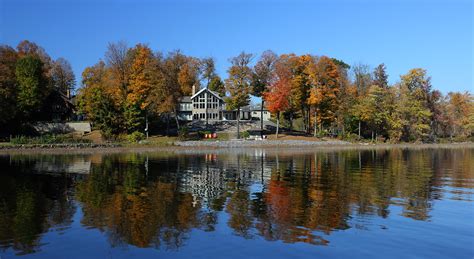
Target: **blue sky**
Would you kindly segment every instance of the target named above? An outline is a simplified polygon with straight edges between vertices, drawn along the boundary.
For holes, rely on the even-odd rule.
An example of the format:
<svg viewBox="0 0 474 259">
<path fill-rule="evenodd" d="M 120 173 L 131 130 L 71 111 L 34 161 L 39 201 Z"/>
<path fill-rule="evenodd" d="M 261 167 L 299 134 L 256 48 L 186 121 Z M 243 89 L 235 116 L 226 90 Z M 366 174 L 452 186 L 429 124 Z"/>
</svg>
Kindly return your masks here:
<svg viewBox="0 0 474 259">
<path fill-rule="evenodd" d="M 258 54 L 269 48 L 279 54 L 286 53 L 326 55 L 340 59 L 349 64 L 364 63 L 374 67 L 380 63 L 386 63 L 390 82 L 394 83 L 411 68 L 420 67 L 427 69 L 432 78 L 433 87 L 445 93 L 452 91 L 474 91 L 473 76 L 473 0 L 402 0 L 374 1 L 370 0 L 300 1 L 267 1 L 263 0 L 243 1 L 232 0 L 222 1 L 205 0 L 147 1 L 116 0 L 112 1 L 45 0 L 0 0 L 0 43 L 15 46 L 23 39 L 31 40 L 42 46 L 53 58 L 64 57 L 71 63 L 79 85 L 81 72 L 86 67 L 94 64 L 103 57 L 108 42 L 124 40 L 131 46 L 139 42 L 146 43 L 155 50 L 166 52 L 180 48 L 185 54 L 201 57 L 213 56 L 216 60 L 219 74 L 225 78 L 229 58 L 243 51 Z"/>
</svg>

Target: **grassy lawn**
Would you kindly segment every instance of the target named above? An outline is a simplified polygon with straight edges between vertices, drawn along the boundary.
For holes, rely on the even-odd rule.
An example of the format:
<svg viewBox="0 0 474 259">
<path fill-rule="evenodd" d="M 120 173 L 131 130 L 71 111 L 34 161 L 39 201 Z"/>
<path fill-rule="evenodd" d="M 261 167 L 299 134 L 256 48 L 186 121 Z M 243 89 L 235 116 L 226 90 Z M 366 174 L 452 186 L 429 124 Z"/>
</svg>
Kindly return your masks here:
<svg viewBox="0 0 474 259">
<path fill-rule="evenodd" d="M 150 145 L 165 146 L 171 145 L 171 144 L 177 140 L 177 137 L 171 136 L 152 136 L 148 138 L 147 141 Z"/>
</svg>

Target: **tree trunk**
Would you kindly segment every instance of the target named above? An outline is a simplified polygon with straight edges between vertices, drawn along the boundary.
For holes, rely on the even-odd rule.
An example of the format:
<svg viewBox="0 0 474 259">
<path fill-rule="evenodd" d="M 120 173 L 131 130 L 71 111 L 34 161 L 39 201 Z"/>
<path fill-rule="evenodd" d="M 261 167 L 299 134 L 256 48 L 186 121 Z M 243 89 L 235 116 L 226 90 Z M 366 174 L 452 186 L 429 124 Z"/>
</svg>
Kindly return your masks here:
<svg viewBox="0 0 474 259">
<path fill-rule="evenodd" d="M 261 119 L 260 124 L 261 132 L 261 136 L 263 139 L 263 114 L 264 100 L 262 96 L 261 105 L 261 116 L 260 121 Z"/>
<path fill-rule="evenodd" d="M 303 131 L 306 132 L 307 132 L 307 123 L 306 118 L 307 120 L 306 112 L 305 108 L 302 108 L 301 113 L 302 111 L 303 125 Z"/>
<path fill-rule="evenodd" d="M 240 124 L 239 126 L 240 122 L 240 106 L 237 110 L 237 139 L 240 139 Z"/>
<path fill-rule="evenodd" d="M 175 107 L 174 111 L 175 117 L 177 128 L 178 132 L 180 128 L 178 117 L 178 115 Z"/>
<path fill-rule="evenodd" d="M 280 112 L 278 112 L 277 115 L 277 121 L 276 134 L 276 138 L 278 138 L 279 128 L 280 114 Z"/>
<path fill-rule="evenodd" d="M 361 122 L 359 119 L 358 124 L 358 134 L 360 140 L 361 137 Z"/>
<path fill-rule="evenodd" d="M 166 133 L 167 137 L 169 134 L 169 123 L 170 125 L 169 120 L 170 120 L 169 116 L 170 116 L 168 112 L 166 118 L 167 124 L 166 129 Z"/>
<path fill-rule="evenodd" d="M 289 117 L 290 123 L 290 132 L 293 132 L 293 112 L 290 113 L 290 119 Z"/>
<path fill-rule="evenodd" d="M 146 137 L 148 140 L 149 135 L 148 120 L 148 115 L 146 111 L 145 116 L 145 125 L 146 123 L 145 127 Z"/>
<path fill-rule="evenodd" d="M 374 140 L 374 131 L 372 129 L 372 136 L 371 137 L 373 143 Z"/>
<path fill-rule="evenodd" d="M 317 135 L 317 112 L 315 108 L 314 117 L 314 137 L 318 136 Z"/>
<path fill-rule="evenodd" d="M 307 133 L 310 134 L 311 132 L 310 133 L 311 129 L 310 123 L 311 117 L 311 110 L 309 106 L 308 106 L 306 110 L 308 111 L 306 111 L 307 121 Z"/>
</svg>

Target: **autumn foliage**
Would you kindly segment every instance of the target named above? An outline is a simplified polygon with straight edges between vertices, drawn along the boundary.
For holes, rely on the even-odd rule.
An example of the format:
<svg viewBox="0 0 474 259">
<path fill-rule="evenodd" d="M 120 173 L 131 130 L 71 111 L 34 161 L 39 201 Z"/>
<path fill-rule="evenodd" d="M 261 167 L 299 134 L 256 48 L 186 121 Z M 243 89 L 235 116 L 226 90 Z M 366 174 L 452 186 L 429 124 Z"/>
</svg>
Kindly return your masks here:
<svg viewBox="0 0 474 259">
<path fill-rule="evenodd" d="M 268 110 L 272 113 L 277 114 L 277 125 L 276 136 L 278 137 L 280 113 L 285 111 L 290 107 L 289 99 L 291 91 L 291 72 L 289 68 L 286 63 L 282 62 L 277 62 L 275 69 L 275 78 L 268 88 L 268 89 L 264 94 L 264 98 L 266 101 Z"/>
<path fill-rule="evenodd" d="M 287 130 L 320 137 L 331 136 L 343 139 L 399 142 L 404 141 L 434 142 L 444 138 L 463 141 L 472 139 L 474 135 L 474 102 L 472 92 L 452 92 L 445 94 L 433 89 L 428 71 L 415 67 L 390 84 L 386 64 L 380 64 L 373 69 L 368 65 L 359 63 L 351 66 L 340 60 L 326 56 L 307 54 L 299 55 L 291 53 L 278 55 L 268 49 L 256 59 L 254 54 L 243 52 L 230 59 L 226 77 L 217 75 L 215 60 L 209 57 L 199 58 L 186 55 L 179 51 L 164 53 L 154 51 L 144 43 L 129 47 L 123 42 L 109 43 L 103 59 L 83 70 L 80 87 L 74 92 L 75 78 L 69 63 L 63 58 L 53 60 L 40 46 L 28 41 L 21 41 L 15 49 L 8 46 L 0 46 L 0 134 L 4 135 L 21 133 L 28 125 L 37 121 L 58 121 L 82 119 L 91 121 L 94 128 L 99 129 L 107 136 L 114 136 L 125 133 L 142 132 L 149 128 L 148 121 L 154 131 L 168 133 L 186 123 L 178 119 L 178 106 L 183 97 L 192 95 L 192 88 L 206 87 L 219 93 L 226 102 L 226 108 L 237 112 L 237 132 L 241 131 L 239 122 L 242 109 L 257 100 L 250 96 L 260 97 L 261 109 L 268 108 L 277 124 L 277 131 L 282 126 Z M 263 116 L 259 126 L 264 130 Z"/>
</svg>

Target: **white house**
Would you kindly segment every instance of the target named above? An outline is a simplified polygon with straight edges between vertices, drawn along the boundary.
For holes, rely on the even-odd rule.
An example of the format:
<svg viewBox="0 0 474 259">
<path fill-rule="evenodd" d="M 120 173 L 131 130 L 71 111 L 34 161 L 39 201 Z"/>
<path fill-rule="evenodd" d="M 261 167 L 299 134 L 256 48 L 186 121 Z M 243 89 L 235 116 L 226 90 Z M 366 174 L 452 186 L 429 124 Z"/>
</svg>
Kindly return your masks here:
<svg viewBox="0 0 474 259">
<path fill-rule="evenodd" d="M 262 117 L 261 118 L 262 111 L 260 107 L 260 105 L 256 105 L 251 108 L 251 118 L 254 120 L 260 120 Z M 269 111 L 264 107 L 263 109 L 263 121 L 269 121 L 271 117 L 271 115 Z"/>
<path fill-rule="evenodd" d="M 178 119 L 184 121 L 200 120 L 207 121 L 214 121 L 237 120 L 237 110 L 227 110 L 226 107 L 225 100 L 217 93 L 206 88 L 201 89 L 196 93 L 193 85 L 193 96 L 184 96 L 180 101 L 178 105 Z M 240 108 L 240 120 L 260 120 L 260 115 L 261 111 L 259 106 L 254 107 L 248 106 Z M 270 119 L 270 114 L 267 109 L 264 109 L 263 114 L 263 118 L 265 122 Z"/>
</svg>

